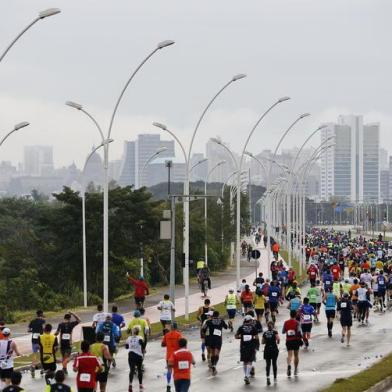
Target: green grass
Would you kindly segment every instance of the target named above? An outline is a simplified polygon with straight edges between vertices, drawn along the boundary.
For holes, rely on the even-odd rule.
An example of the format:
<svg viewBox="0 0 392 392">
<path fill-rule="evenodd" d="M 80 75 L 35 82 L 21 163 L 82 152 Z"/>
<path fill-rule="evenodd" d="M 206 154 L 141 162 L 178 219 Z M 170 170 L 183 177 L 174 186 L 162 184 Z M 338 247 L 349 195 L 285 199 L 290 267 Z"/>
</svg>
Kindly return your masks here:
<svg viewBox="0 0 392 392">
<path fill-rule="evenodd" d="M 392 375 L 392 354 L 390 354 L 369 368 L 363 371 L 348 378 L 342 378 L 336 379 L 334 383 L 330 386 L 322 390 L 321 392 L 360 392 L 365 391 L 387 377 Z"/>
</svg>

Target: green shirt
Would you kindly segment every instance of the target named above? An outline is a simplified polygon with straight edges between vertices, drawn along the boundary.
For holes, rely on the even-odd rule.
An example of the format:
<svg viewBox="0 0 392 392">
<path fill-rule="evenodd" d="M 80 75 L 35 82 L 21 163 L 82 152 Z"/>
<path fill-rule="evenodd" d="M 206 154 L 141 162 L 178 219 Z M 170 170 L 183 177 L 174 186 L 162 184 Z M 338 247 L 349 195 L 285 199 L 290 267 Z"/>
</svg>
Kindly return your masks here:
<svg viewBox="0 0 392 392">
<path fill-rule="evenodd" d="M 307 295 L 309 299 L 309 303 L 313 303 L 313 304 L 317 303 L 317 298 L 319 294 L 318 289 L 314 287 L 309 289 Z"/>
</svg>

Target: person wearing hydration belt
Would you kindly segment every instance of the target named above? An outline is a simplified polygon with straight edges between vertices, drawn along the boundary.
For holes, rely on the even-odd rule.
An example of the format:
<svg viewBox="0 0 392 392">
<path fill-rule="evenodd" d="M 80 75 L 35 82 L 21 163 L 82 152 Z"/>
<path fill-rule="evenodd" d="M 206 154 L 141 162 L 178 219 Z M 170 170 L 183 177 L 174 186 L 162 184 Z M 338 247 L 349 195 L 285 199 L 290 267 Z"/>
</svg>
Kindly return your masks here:
<svg viewBox="0 0 392 392">
<path fill-rule="evenodd" d="M 229 320 L 228 323 L 229 329 L 230 327 L 231 332 L 233 332 L 233 321 L 235 318 L 238 306 L 240 305 L 240 302 L 237 295 L 234 293 L 234 289 L 231 288 L 226 296 L 225 301 L 225 305 Z"/>
</svg>

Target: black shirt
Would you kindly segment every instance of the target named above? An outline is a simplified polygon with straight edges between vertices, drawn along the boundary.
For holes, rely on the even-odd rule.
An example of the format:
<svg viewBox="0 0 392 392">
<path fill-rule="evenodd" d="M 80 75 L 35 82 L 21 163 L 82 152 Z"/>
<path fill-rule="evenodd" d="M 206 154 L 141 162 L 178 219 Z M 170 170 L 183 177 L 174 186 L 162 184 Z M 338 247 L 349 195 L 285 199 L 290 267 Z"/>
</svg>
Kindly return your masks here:
<svg viewBox="0 0 392 392">
<path fill-rule="evenodd" d="M 68 386 L 64 384 L 63 384 L 56 383 L 51 385 L 50 392 L 71 392 L 71 388 Z"/>
<path fill-rule="evenodd" d="M 3 392 L 17 392 L 24 391 L 24 389 L 18 386 L 11 385 L 7 386 L 7 387 L 3 389 Z"/>
<path fill-rule="evenodd" d="M 268 330 L 263 333 L 263 338 L 266 350 L 276 350 L 278 349 L 277 342 L 277 338 L 278 332 L 275 330 Z"/>
<path fill-rule="evenodd" d="M 45 320 L 40 318 L 35 318 L 37 319 L 32 320 L 29 325 L 28 328 L 30 332 L 31 330 L 32 336 L 32 343 L 39 343 L 39 335 L 43 334 L 43 327 L 46 322 Z"/>
<path fill-rule="evenodd" d="M 254 348 L 256 344 L 256 340 L 255 339 L 258 333 L 256 328 L 255 327 L 252 323 L 246 323 L 239 327 L 237 331 L 236 335 L 240 336 L 241 340 L 241 344 L 240 347 L 241 349 Z"/>
<path fill-rule="evenodd" d="M 228 327 L 224 320 L 223 320 L 219 318 L 213 318 L 211 319 L 206 321 L 202 329 L 206 336 L 213 337 L 218 339 L 222 339 L 222 328 L 227 329 Z"/>
<path fill-rule="evenodd" d="M 72 321 L 70 322 L 63 322 L 59 324 L 57 330 L 60 334 L 60 341 L 61 347 L 70 347 L 72 335 L 72 332 L 75 326 L 79 324 L 79 321 Z"/>
</svg>

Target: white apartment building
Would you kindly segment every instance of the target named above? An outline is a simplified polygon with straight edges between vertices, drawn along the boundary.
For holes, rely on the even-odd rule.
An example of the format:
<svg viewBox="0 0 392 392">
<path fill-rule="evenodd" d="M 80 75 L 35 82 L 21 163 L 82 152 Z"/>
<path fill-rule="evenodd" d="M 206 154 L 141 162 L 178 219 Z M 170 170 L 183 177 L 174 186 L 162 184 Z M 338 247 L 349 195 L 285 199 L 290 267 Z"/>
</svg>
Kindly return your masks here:
<svg viewBox="0 0 392 392">
<path fill-rule="evenodd" d="M 321 143 L 325 142 L 327 138 L 331 138 L 329 143 L 334 145 L 322 154 L 320 177 L 320 194 L 321 200 L 327 201 L 334 197 L 343 200 L 354 202 L 380 202 L 380 194 L 379 137 L 379 124 L 363 124 L 363 117 L 356 115 L 348 115 L 346 116 L 339 116 L 338 123 L 328 123 L 325 128 L 321 130 Z"/>
</svg>

